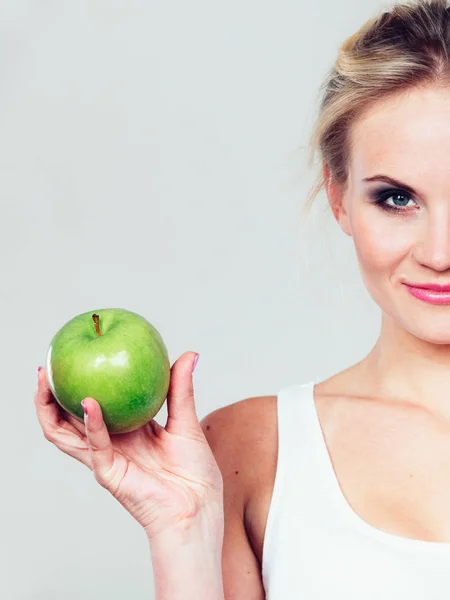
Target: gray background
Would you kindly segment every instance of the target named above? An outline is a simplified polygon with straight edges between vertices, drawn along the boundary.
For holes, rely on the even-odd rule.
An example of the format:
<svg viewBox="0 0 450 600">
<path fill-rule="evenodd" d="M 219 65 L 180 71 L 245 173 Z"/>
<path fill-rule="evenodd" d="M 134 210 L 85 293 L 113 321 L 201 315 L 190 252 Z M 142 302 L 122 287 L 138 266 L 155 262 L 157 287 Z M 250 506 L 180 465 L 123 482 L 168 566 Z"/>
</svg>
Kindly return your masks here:
<svg viewBox="0 0 450 600">
<path fill-rule="evenodd" d="M 74 315 L 97 308 L 122 307 L 141 313 L 160 331 L 168 348 L 171 364 L 186 350 L 201 353 L 194 379 L 199 418 L 216 408 L 250 396 L 276 394 L 282 387 L 327 377 L 357 361 L 371 349 L 379 330 L 379 311 L 363 287 L 352 243 L 326 211 L 326 196 L 322 193 L 308 222 L 302 223 L 301 208 L 318 170 L 308 170 L 306 148 L 317 106 L 319 86 L 335 59 L 339 43 L 389 3 L 353 0 L 308 3 L 298 0 L 213 2 L 209 1 L 0 0 L 0 240 L 2 319 L 2 406 L 0 524 L 0 597 L 4 600 L 86 600 L 154 597 L 151 562 L 146 539 L 137 522 L 95 481 L 90 471 L 43 439 L 33 405 L 37 366 L 43 363 L 52 334 Z M 163 425 L 167 414 L 164 406 L 156 418 Z"/>
</svg>

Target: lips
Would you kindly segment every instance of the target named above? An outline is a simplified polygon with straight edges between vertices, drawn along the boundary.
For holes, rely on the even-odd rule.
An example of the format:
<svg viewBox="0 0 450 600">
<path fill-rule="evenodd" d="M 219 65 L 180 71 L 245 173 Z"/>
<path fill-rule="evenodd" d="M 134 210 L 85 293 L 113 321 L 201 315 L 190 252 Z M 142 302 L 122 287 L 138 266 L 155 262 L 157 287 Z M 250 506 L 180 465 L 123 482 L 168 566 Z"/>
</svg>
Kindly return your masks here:
<svg viewBox="0 0 450 600">
<path fill-rule="evenodd" d="M 445 305 L 450 305 L 450 286 L 445 286 L 433 284 L 426 284 L 428 287 L 418 287 L 425 285 L 423 284 L 416 285 L 406 284 L 405 285 L 410 294 L 421 300 L 432 304 Z"/>
<path fill-rule="evenodd" d="M 438 292 L 450 292 L 450 284 L 446 285 L 438 284 L 428 284 L 410 283 L 406 283 L 404 284 L 410 287 L 428 290 Z"/>
</svg>

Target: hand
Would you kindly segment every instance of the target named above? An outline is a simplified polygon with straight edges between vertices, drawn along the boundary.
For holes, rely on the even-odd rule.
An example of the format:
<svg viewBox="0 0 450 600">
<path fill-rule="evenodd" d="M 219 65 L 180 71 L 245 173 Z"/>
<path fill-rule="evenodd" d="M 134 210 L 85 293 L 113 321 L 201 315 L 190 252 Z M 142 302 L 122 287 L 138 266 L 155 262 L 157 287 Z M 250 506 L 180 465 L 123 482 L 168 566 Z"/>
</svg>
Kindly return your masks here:
<svg viewBox="0 0 450 600">
<path fill-rule="evenodd" d="M 91 469 L 98 483 L 110 492 L 142 526 L 150 539 L 163 532 L 185 527 L 199 515 L 220 513 L 223 500 L 223 483 L 220 471 L 197 418 L 195 407 L 192 376 L 194 353 L 185 353 L 173 364 L 167 400 L 168 418 L 164 428 L 153 420 L 133 432 L 120 434 L 109 434 L 103 420 L 101 407 L 94 398 L 86 398 L 83 402 L 87 410 L 83 424 L 60 407 L 51 392 L 44 368 L 39 373 L 35 401 L 37 416 L 45 437 L 59 449 Z"/>
</svg>

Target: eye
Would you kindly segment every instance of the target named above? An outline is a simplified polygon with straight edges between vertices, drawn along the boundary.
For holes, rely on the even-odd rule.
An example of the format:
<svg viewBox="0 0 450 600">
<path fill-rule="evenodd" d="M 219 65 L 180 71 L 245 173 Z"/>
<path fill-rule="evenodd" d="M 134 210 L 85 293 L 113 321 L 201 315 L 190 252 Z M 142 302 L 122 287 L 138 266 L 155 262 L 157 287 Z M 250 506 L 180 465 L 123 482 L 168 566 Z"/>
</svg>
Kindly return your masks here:
<svg viewBox="0 0 450 600">
<path fill-rule="evenodd" d="M 399 189 L 392 189 L 388 190 L 379 190 L 370 194 L 375 204 L 381 208 L 382 210 L 394 212 L 409 212 L 411 207 L 406 208 L 409 202 L 413 201 L 413 197 L 408 193 Z M 392 205 L 387 203 L 392 199 Z"/>
</svg>

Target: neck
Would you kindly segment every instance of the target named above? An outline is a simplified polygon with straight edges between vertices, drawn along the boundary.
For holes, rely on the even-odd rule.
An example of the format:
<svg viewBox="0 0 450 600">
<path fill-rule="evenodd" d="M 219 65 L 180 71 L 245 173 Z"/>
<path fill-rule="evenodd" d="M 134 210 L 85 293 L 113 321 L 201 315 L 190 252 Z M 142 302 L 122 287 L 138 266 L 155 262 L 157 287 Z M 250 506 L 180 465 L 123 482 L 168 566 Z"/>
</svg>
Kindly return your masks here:
<svg viewBox="0 0 450 600">
<path fill-rule="evenodd" d="M 450 344 L 436 343 L 424 340 L 403 329 L 387 315 L 383 315 L 382 324 L 380 335 L 373 349 L 359 365 L 366 379 L 372 382 L 378 395 L 398 399 L 424 408 L 445 418 L 450 421 Z"/>
</svg>

